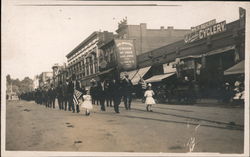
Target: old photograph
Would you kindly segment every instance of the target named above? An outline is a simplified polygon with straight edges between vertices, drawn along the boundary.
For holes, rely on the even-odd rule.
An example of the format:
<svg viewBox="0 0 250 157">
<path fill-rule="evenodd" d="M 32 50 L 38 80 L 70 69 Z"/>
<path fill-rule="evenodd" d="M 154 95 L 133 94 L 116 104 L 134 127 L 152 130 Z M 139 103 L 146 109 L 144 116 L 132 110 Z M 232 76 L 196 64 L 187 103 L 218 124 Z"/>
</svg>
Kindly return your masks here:
<svg viewBox="0 0 250 157">
<path fill-rule="evenodd" d="M 250 2 L 218 2 L 208 1 L 204 2 L 160 1 L 92 1 L 70 0 L 2 0 L 2 44 L 1 119 L 1 156 L 156 156 L 249 156 L 249 36 L 249 20 Z"/>
</svg>

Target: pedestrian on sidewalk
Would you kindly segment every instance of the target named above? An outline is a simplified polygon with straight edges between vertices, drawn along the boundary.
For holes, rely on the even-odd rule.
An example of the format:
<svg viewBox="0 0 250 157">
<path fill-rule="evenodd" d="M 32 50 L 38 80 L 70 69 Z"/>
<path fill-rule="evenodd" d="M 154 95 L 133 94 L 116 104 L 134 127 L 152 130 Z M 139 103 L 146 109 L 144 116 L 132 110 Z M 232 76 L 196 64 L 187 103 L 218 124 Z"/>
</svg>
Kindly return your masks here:
<svg viewBox="0 0 250 157">
<path fill-rule="evenodd" d="M 149 82 L 148 87 L 148 88 L 145 92 L 144 97 L 146 98 L 145 102 L 146 106 L 146 110 L 152 112 L 152 105 L 156 104 L 154 98 L 153 99 L 154 93 L 153 89 L 152 91 L 152 86 Z"/>
<path fill-rule="evenodd" d="M 80 100 L 83 102 L 80 102 L 81 108 L 85 109 L 85 115 L 88 116 L 90 115 L 90 110 L 93 109 L 92 101 L 91 97 L 90 92 L 91 91 L 87 90 L 87 94 L 82 96 L 83 100 Z"/>
</svg>

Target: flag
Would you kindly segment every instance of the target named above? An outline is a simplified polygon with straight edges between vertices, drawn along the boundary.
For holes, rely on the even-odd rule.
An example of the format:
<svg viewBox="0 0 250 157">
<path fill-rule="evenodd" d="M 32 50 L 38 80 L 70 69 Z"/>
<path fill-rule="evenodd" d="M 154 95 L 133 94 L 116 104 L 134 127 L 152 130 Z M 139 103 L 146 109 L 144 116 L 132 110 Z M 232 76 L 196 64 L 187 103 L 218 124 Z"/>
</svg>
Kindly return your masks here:
<svg viewBox="0 0 250 157">
<path fill-rule="evenodd" d="M 75 89 L 74 91 L 73 100 L 74 104 L 76 105 L 80 104 L 79 103 L 78 99 L 82 96 L 83 93 Z"/>
</svg>

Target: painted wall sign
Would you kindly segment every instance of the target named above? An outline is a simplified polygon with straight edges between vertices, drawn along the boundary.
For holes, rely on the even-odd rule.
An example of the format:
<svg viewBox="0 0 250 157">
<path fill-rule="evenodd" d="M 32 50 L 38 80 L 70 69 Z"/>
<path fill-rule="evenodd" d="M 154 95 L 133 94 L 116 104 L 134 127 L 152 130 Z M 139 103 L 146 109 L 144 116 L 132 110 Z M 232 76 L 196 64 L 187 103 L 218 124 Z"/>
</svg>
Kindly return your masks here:
<svg viewBox="0 0 250 157">
<path fill-rule="evenodd" d="M 227 31 L 226 30 L 226 21 L 222 21 L 222 22 L 214 24 L 215 25 L 211 25 L 205 28 L 199 27 L 200 28 L 202 29 L 194 29 L 198 31 L 194 31 L 184 37 L 185 44 L 186 43 L 190 43 L 195 41 L 198 40 L 205 38 L 209 36 L 212 36 L 221 32 Z M 206 25 L 202 26 L 204 27 Z"/>
<path fill-rule="evenodd" d="M 116 45 L 117 49 L 118 64 L 121 69 L 126 70 L 131 70 L 136 68 L 136 58 L 135 51 L 134 47 L 133 40 L 115 40 Z"/>
</svg>

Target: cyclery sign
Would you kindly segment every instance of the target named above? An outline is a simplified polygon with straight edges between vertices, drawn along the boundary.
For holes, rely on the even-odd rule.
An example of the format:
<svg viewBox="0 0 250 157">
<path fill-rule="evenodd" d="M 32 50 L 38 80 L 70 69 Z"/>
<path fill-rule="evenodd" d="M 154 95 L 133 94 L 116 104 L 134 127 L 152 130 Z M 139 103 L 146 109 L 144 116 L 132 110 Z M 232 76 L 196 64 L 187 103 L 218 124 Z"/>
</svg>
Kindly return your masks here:
<svg viewBox="0 0 250 157">
<path fill-rule="evenodd" d="M 136 67 L 136 56 L 135 54 L 133 40 L 115 40 L 116 45 L 118 52 L 118 63 L 120 67 L 124 70 L 128 70 L 135 69 Z"/>
<path fill-rule="evenodd" d="M 215 22 L 213 21 L 214 22 L 211 21 L 209 25 L 209 23 L 206 25 L 200 25 L 194 28 L 191 29 L 195 31 L 192 31 L 190 34 L 186 35 L 184 39 L 185 43 L 189 43 L 193 42 L 197 40 L 203 39 L 205 38 L 219 33 L 222 32 L 226 31 L 226 21 L 222 21 L 222 22 L 211 25 L 211 24 Z"/>
</svg>

